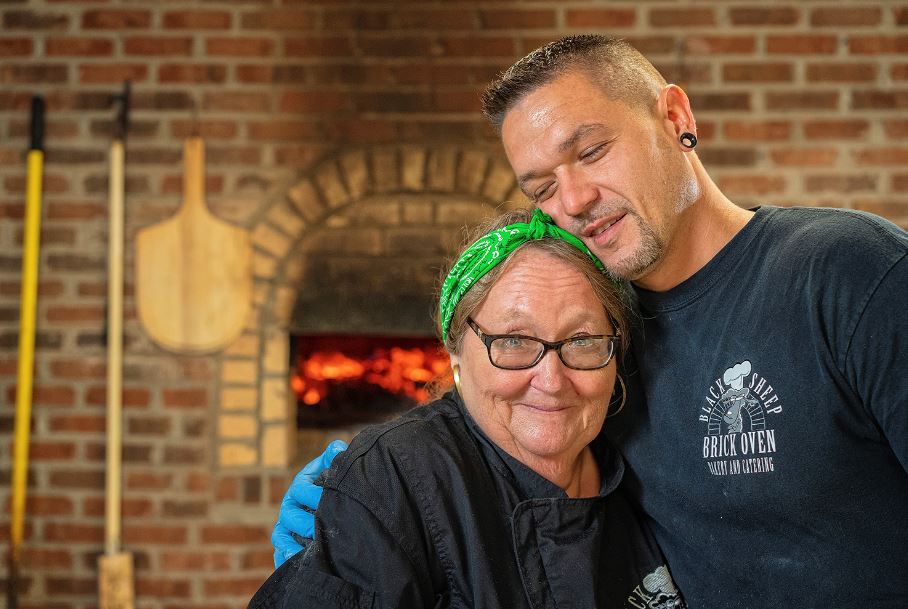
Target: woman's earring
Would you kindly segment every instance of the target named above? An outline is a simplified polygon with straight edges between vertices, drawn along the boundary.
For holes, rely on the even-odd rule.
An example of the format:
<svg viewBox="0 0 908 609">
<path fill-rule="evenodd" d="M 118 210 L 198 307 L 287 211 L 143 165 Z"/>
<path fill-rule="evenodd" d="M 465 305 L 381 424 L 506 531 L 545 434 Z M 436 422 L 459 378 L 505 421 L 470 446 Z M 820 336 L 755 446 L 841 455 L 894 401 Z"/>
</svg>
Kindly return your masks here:
<svg viewBox="0 0 908 609">
<path fill-rule="evenodd" d="M 620 413 L 623 409 L 625 405 L 627 396 L 626 386 L 620 374 L 616 375 L 620 385 L 621 389 L 621 401 L 618 409 L 611 413 L 612 407 L 612 402 L 609 403 L 609 411 L 605 417 L 608 418 L 616 415 Z"/>
<path fill-rule="evenodd" d="M 698 140 L 696 136 L 692 133 L 688 132 L 683 132 L 679 138 L 680 141 L 683 146 L 689 149 L 693 149 L 696 145 Z"/>
<path fill-rule="evenodd" d="M 460 374 L 459 365 L 454 365 L 452 369 L 453 377 L 455 386 L 458 394 L 463 395 L 462 393 L 460 381 Z"/>
</svg>

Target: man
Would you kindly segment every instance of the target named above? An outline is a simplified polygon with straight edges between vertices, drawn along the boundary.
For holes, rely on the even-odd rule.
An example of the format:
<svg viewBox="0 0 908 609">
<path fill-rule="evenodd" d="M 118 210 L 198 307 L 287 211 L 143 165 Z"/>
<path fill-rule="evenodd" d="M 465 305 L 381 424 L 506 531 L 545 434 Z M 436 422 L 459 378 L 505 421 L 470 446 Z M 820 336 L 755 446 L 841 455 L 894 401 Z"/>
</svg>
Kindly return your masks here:
<svg viewBox="0 0 908 609">
<path fill-rule="evenodd" d="M 625 456 L 629 470 L 626 481 L 649 520 L 685 600 L 693 608 L 872 607 L 908 606 L 908 383 L 905 372 L 908 343 L 908 234 L 882 219 L 860 212 L 762 207 L 754 211 L 738 208 L 716 187 L 694 152 L 697 126 L 687 96 L 678 86 L 668 85 L 648 61 L 625 43 L 598 36 L 573 36 L 554 42 L 522 59 L 490 86 L 484 98 L 484 111 L 501 134 L 506 154 L 526 195 L 561 226 L 580 236 L 613 275 L 632 282 L 641 317 L 626 370 L 629 404 L 604 427 Z M 275 545 L 282 547 L 298 493 L 318 493 L 301 482 L 312 470 L 294 481 L 275 531 Z M 647 607 L 646 597 L 628 599 L 628 606 Z"/>
</svg>

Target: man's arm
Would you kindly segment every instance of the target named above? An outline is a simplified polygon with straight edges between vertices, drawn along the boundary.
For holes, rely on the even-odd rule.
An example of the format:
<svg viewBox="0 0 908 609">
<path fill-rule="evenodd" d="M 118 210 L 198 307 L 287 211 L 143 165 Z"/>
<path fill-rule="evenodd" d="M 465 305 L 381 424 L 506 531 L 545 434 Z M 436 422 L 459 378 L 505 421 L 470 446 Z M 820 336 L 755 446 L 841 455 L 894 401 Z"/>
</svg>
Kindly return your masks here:
<svg viewBox="0 0 908 609">
<path fill-rule="evenodd" d="M 853 332 L 847 356 L 846 375 L 861 397 L 866 408 L 873 416 L 903 468 L 908 472 L 908 312 L 908 255 L 893 265 L 874 290 Z"/>
<path fill-rule="evenodd" d="M 303 549 L 302 541 L 310 541 L 314 537 L 315 523 L 314 513 L 318 506 L 322 493 L 322 487 L 314 483 L 319 475 L 328 469 L 336 456 L 347 449 L 347 444 L 339 439 L 328 444 L 324 452 L 308 464 L 295 476 L 282 501 L 278 519 L 274 527 L 272 535 L 275 568 L 279 568 L 283 563 Z"/>
</svg>

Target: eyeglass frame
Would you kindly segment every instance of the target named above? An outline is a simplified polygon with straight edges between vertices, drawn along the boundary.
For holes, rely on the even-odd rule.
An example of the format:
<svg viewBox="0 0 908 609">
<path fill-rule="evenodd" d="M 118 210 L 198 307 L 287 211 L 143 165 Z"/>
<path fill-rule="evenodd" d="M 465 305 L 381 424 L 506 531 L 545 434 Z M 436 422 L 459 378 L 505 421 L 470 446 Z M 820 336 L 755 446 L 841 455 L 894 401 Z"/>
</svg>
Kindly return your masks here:
<svg viewBox="0 0 908 609">
<path fill-rule="evenodd" d="M 586 335 L 573 337 L 559 341 L 551 342 L 532 336 L 520 334 L 485 334 L 471 317 L 467 317 L 467 324 L 474 332 L 486 347 L 490 363 L 497 368 L 505 370 L 524 370 L 537 366 L 549 350 L 555 350 L 559 359 L 564 366 L 573 370 L 589 371 L 602 369 L 610 363 L 618 349 L 617 343 L 621 338 L 620 334 L 612 335 Z M 514 368 L 497 365 L 492 359 L 491 346 L 494 341 L 503 338 L 518 338 L 530 340 L 542 344 L 543 349 L 534 361 L 528 365 Z M 561 349 L 564 345 L 581 339 L 599 339 L 601 338 L 608 339 L 611 347 L 609 355 L 605 362 L 601 365 L 593 368 L 579 368 L 569 365 L 564 359 Z"/>
</svg>

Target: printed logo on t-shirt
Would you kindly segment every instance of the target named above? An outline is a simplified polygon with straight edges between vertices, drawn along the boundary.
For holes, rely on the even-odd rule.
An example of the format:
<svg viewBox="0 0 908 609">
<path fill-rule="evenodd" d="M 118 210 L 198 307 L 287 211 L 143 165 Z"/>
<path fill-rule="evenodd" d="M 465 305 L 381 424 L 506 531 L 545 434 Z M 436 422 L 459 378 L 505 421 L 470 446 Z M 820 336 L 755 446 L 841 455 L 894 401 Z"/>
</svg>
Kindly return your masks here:
<svg viewBox="0 0 908 609">
<path fill-rule="evenodd" d="M 775 465 L 773 458 L 777 450 L 775 427 L 767 422 L 768 416 L 782 413 L 780 398 L 768 380 L 752 370 L 752 364 L 748 359 L 727 368 L 721 378 L 715 380 L 708 390 L 699 420 L 706 424 L 706 433 L 703 439 L 702 455 L 711 473 L 717 476 L 766 473 L 774 471 Z"/>
<path fill-rule="evenodd" d="M 643 582 L 634 589 L 627 599 L 626 608 L 645 609 L 685 609 L 686 605 L 681 598 L 677 588 L 666 566 L 662 565 L 643 578 Z"/>
</svg>

